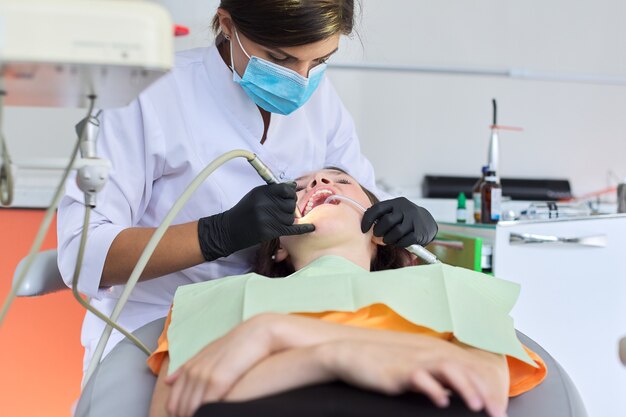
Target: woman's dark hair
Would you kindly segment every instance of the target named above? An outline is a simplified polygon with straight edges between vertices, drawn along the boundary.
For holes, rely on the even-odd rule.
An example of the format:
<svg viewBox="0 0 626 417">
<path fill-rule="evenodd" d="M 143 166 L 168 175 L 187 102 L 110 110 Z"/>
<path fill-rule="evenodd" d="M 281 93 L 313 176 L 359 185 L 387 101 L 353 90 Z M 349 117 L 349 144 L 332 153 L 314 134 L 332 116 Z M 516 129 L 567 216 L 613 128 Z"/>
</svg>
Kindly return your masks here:
<svg viewBox="0 0 626 417">
<path fill-rule="evenodd" d="M 293 265 L 286 260 L 279 262 L 274 261 L 271 257 L 275 254 L 280 245 L 279 239 L 275 239 L 261 244 L 257 253 L 257 258 L 253 270 L 258 274 L 270 277 L 285 277 L 295 272 Z M 376 254 L 370 264 L 370 271 L 376 271 L 401 268 L 413 264 L 413 260 L 410 254 L 403 248 L 387 245 L 386 246 L 378 245 Z M 379 199 L 369 190 L 362 186 L 361 188 L 365 193 L 372 204 L 379 202 Z M 334 167 L 330 168 L 344 172 L 343 170 Z"/>
<path fill-rule="evenodd" d="M 303 45 L 320 41 L 338 33 L 348 35 L 352 32 L 354 25 L 354 0 L 221 0 L 219 7 L 229 12 L 236 28 L 248 38 L 254 42 L 267 47 L 286 47 Z M 219 19 L 217 15 L 213 18 L 213 30 L 217 36 L 216 44 L 220 44 L 224 38 L 220 28 Z"/>
</svg>

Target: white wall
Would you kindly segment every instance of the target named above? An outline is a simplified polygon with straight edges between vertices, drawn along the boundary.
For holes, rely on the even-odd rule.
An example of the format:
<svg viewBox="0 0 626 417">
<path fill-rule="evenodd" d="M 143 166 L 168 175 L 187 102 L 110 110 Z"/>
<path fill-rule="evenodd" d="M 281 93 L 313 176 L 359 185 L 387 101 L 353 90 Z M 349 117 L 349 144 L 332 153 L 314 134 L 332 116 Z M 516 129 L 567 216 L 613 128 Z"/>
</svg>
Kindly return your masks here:
<svg viewBox="0 0 626 417">
<path fill-rule="evenodd" d="M 562 177 L 571 179 L 575 193 L 581 194 L 615 184 L 607 179 L 610 171 L 622 177 L 626 176 L 626 86 L 617 86 L 512 80 L 503 78 L 362 72 L 331 69 L 329 74 L 356 122 L 364 152 L 372 161 L 380 177 L 402 187 L 419 187 L 424 173 L 477 175 L 486 158 L 491 114 L 491 97 L 498 98 L 500 123 L 524 127 L 524 133 L 501 133 L 501 175 L 524 177 Z M 359 38 L 344 41 L 335 62 L 362 62 L 410 65 L 476 67 L 497 69 L 510 67 L 567 73 L 588 73 L 626 76 L 626 3 L 622 0 L 528 0 L 521 2 L 510 0 L 475 0 L 471 2 L 456 0 L 361 0 L 363 7 L 362 19 L 358 27 Z M 15 160 L 33 156 L 63 157 L 69 154 L 73 139 L 73 123 L 82 116 L 82 111 L 25 109 L 8 109 L 6 115 L 6 133 Z M 178 41 L 178 49 L 210 44 L 211 39 L 210 22 L 218 0 L 163 0 L 177 22 L 192 27 L 192 36 Z"/>
<path fill-rule="evenodd" d="M 626 86 L 616 86 L 528 81 L 484 77 L 330 71 L 336 86 L 356 120 L 365 152 L 376 166 L 379 176 L 403 186 L 418 186 L 424 173 L 477 175 L 486 158 L 491 116 L 491 97 L 498 98 L 500 123 L 524 127 L 524 133 L 501 133 L 501 172 L 502 176 L 569 178 L 578 194 L 606 187 L 608 171 L 626 177 Z M 528 0 L 524 2 L 489 0 L 466 2 L 443 0 L 435 2 L 420 0 L 365 0 L 360 32 L 363 45 L 350 45 L 351 52 L 337 60 L 410 65 L 504 68 L 519 68 L 566 73 L 589 73 L 626 76 L 626 3 L 621 0 L 578 1 L 564 0 Z"/>
</svg>

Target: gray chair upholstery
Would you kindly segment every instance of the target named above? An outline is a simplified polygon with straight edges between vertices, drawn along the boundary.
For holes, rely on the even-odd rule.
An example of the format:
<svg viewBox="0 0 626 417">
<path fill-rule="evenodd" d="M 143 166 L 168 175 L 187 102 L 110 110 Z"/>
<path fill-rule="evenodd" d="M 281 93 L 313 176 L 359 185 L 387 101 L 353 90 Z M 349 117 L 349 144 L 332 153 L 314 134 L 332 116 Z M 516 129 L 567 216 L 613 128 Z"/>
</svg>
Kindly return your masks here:
<svg viewBox="0 0 626 417">
<path fill-rule="evenodd" d="M 509 417 L 587 417 L 587 413 L 579 393 L 569 376 L 553 357 L 534 341 L 519 331 L 516 333 L 521 342 L 540 356 L 546 364 L 548 371 L 546 379 L 538 386 L 532 390 L 510 400 L 507 413 Z"/>
<path fill-rule="evenodd" d="M 156 378 L 146 364 L 147 355 L 127 339 L 123 339 L 102 361 L 82 391 L 74 416 L 79 417 L 141 417 L 148 416 L 149 407 Z M 161 318 L 145 325 L 133 333 L 151 350 L 156 349 L 158 339 L 164 328 L 165 318 Z"/>
<path fill-rule="evenodd" d="M 147 366 L 145 354 L 127 339 L 120 343 L 107 355 L 83 390 L 74 417 L 143 417 L 148 415 L 151 398 L 156 379 Z M 586 417 L 587 415 L 579 393 L 567 374 L 555 360 L 540 346 L 522 333 L 518 332 L 519 340 L 543 358 L 548 368 L 547 378 L 541 385 L 528 392 L 510 400 L 508 412 L 509 417 Z M 150 349 L 156 348 L 156 342 L 162 331 L 165 319 L 159 319 L 148 324 L 134 332 Z M 441 416 L 441 410 L 433 408 L 433 415 Z M 475 415 L 468 410 L 468 417 Z"/>
<path fill-rule="evenodd" d="M 62 290 L 68 289 L 61 276 L 57 263 L 57 250 L 48 250 L 37 253 L 23 282 L 17 292 L 17 296 L 38 296 Z M 17 280 L 26 263 L 27 257 L 25 257 L 18 265 L 15 271 L 13 279 L 13 285 L 15 286 Z"/>
</svg>

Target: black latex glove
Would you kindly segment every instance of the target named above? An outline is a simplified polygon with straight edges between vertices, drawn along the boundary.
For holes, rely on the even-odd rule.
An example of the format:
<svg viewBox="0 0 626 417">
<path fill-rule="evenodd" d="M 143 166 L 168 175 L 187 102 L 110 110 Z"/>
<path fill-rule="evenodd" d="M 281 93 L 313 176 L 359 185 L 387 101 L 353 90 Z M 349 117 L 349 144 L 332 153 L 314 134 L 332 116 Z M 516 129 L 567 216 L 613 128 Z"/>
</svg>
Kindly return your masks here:
<svg viewBox="0 0 626 417">
<path fill-rule="evenodd" d="M 198 225 L 198 233 L 201 250 L 205 259 L 211 261 L 231 254 L 236 251 L 285 235 L 297 235 L 312 232 L 316 227 L 312 224 L 293 225 L 297 199 L 294 182 L 259 186 L 253 189 L 248 193 L 232 208 L 222 213 L 200 219 Z"/>
<path fill-rule="evenodd" d="M 407 247 L 413 244 L 425 245 L 431 242 L 435 237 L 438 230 L 438 226 L 431 214 L 425 209 L 416 205 L 403 197 L 393 199 L 381 202 L 375 204 L 366 211 L 362 220 L 361 229 L 364 234 L 374 225 L 373 231 L 375 236 L 382 237 L 385 244 L 401 247 Z"/>
</svg>

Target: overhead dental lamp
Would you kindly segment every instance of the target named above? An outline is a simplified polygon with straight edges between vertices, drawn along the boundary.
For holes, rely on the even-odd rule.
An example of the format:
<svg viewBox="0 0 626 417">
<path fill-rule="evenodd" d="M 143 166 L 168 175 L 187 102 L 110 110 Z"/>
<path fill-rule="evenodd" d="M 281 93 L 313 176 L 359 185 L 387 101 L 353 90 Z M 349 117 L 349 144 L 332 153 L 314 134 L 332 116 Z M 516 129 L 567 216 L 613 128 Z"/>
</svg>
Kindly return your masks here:
<svg viewBox="0 0 626 417">
<path fill-rule="evenodd" d="M 126 106 L 142 91 L 172 67 L 174 58 L 172 22 L 168 12 L 162 7 L 152 2 L 108 0 L 0 0 L 0 91 L 5 91 L 4 104 L 10 106 L 56 107 L 88 107 L 90 97 L 95 97 L 97 109 Z"/>
</svg>

